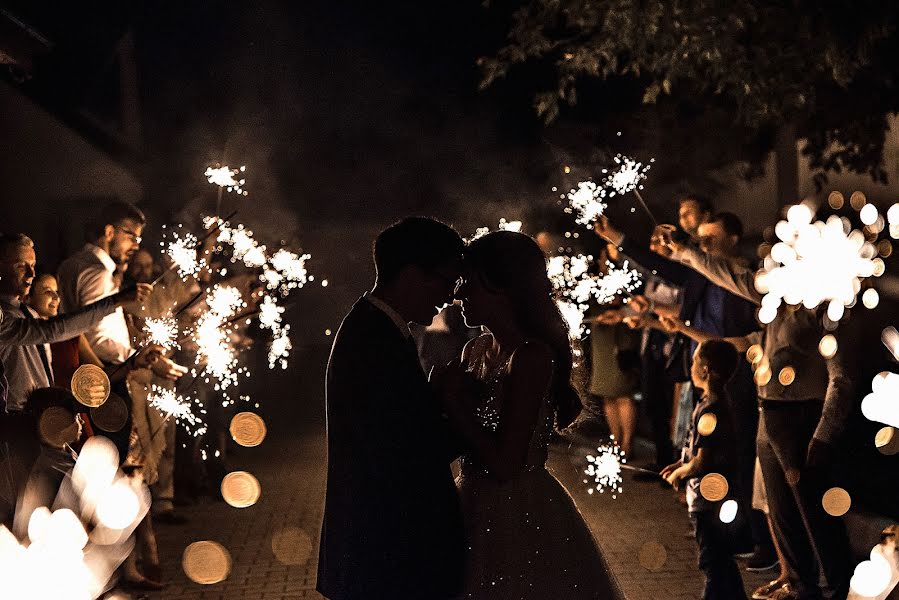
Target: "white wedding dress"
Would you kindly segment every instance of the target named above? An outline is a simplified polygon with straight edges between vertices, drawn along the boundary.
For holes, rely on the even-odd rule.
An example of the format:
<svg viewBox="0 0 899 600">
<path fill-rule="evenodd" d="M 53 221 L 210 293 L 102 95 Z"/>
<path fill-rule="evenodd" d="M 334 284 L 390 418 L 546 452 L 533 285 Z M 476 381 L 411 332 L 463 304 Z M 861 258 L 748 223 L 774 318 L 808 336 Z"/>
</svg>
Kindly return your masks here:
<svg viewBox="0 0 899 600">
<path fill-rule="evenodd" d="M 495 481 L 474 456 L 463 456 L 457 483 L 468 539 L 464 598 L 502 600 L 531 599 L 536 600 L 559 599 L 570 600 L 619 598 L 619 592 L 587 525 L 566 490 L 546 469 L 545 465 L 553 424 L 553 404 L 548 394 L 541 405 L 538 421 L 529 443 L 526 468 L 512 480 L 504 482 Z M 508 358 L 491 367 L 486 358 L 486 348 L 491 345 L 488 337 L 476 341 L 469 360 L 469 369 L 486 387 L 477 412 L 485 428 L 496 431 L 503 403 L 503 384 L 509 362 Z"/>
</svg>

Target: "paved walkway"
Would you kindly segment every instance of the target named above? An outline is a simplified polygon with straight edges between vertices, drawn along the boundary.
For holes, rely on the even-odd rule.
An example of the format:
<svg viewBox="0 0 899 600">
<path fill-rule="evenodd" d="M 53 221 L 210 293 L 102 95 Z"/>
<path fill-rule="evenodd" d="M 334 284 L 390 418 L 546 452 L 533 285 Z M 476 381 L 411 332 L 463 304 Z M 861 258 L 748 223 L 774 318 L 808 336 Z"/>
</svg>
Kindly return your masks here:
<svg viewBox="0 0 899 600">
<path fill-rule="evenodd" d="M 241 449 L 229 458 L 230 468 L 250 471 L 261 481 L 262 497 L 254 507 L 235 509 L 220 501 L 207 501 L 181 510 L 191 520 L 185 527 L 161 526 L 156 527 L 168 586 L 164 592 L 153 594 L 148 598 L 184 599 L 291 599 L 322 598 L 314 591 L 318 532 L 322 512 L 325 454 L 321 428 L 310 432 L 270 441 L 255 449 Z M 624 480 L 624 492 L 617 498 L 587 494 L 581 472 L 584 467 L 582 453 L 554 449 L 550 459 L 550 469 L 568 487 L 592 529 L 629 600 L 660 599 L 694 599 L 700 596 L 701 576 L 695 567 L 696 557 L 695 543 L 683 536 L 689 527 L 686 514 L 671 491 L 654 484 Z M 197 540 L 214 540 L 228 548 L 234 562 L 230 576 L 222 583 L 206 586 L 193 583 L 185 576 L 180 563 L 185 546 Z M 292 527 L 304 533 L 294 539 L 299 542 L 290 565 L 281 564 L 272 550 L 273 535 Z M 747 589 L 765 582 L 766 577 L 746 576 Z M 641 548 L 644 553 L 643 562 L 654 570 L 640 564 Z M 664 560 L 660 559 L 659 547 L 664 547 Z"/>
</svg>

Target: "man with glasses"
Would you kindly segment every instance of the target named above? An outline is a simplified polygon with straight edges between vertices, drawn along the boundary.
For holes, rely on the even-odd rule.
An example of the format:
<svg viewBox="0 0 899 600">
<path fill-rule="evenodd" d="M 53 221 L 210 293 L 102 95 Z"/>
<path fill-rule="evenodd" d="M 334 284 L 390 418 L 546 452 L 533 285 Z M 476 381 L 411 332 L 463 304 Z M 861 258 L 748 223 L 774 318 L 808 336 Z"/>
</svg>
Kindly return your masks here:
<svg viewBox="0 0 899 600">
<path fill-rule="evenodd" d="M 139 249 L 146 218 L 138 208 L 126 202 L 113 202 L 103 208 L 96 221 L 88 227 L 88 243 L 78 252 L 64 261 L 58 270 L 62 312 L 69 312 L 94 301 L 118 292 L 121 282 L 121 278 L 130 260 Z M 133 350 L 123 310 L 119 308 L 86 334 L 88 342 L 99 358 L 107 363 L 119 364 L 125 361 Z"/>
</svg>

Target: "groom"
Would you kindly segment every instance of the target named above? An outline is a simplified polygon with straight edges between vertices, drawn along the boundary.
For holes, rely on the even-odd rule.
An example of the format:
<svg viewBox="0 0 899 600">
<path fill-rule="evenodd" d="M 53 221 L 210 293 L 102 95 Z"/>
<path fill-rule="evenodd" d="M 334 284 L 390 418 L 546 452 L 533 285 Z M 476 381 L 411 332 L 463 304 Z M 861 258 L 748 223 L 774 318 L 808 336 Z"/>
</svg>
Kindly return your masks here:
<svg viewBox="0 0 899 600">
<path fill-rule="evenodd" d="M 328 452 L 328 480 L 319 561 L 317 590 L 332 600 L 422 599 L 437 600 L 454 597 L 460 593 L 463 561 L 463 534 L 456 490 L 449 466 L 454 457 L 437 401 L 422 370 L 407 322 L 429 325 L 441 306 L 451 301 L 460 270 L 463 241 L 451 227 L 427 218 L 412 217 L 400 221 L 378 234 L 373 251 L 377 275 L 374 288 L 355 303 L 336 335 L 327 370 L 326 385 Z"/>
</svg>

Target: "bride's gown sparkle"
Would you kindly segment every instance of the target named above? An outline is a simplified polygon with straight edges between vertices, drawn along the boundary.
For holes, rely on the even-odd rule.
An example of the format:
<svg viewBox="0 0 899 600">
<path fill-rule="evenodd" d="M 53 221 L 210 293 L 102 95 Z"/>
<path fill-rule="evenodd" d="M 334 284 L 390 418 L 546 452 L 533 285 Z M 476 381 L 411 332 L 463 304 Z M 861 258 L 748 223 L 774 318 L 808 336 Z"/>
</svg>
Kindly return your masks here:
<svg viewBox="0 0 899 600">
<path fill-rule="evenodd" d="M 611 599 L 617 597 L 607 566 L 599 553 L 590 531 L 568 493 L 545 467 L 553 422 L 552 399 L 547 395 L 541 405 L 538 421 L 529 443 L 525 469 L 510 481 L 500 482 L 493 478 L 475 457 L 464 456 L 457 483 L 469 538 L 465 592 L 464 598 L 517 599 Z M 476 344 L 469 362 L 473 372 L 486 386 L 477 414 L 485 427 L 496 432 L 503 403 L 503 381 L 510 359 L 502 360 L 490 369 L 483 343 Z"/>
</svg>

